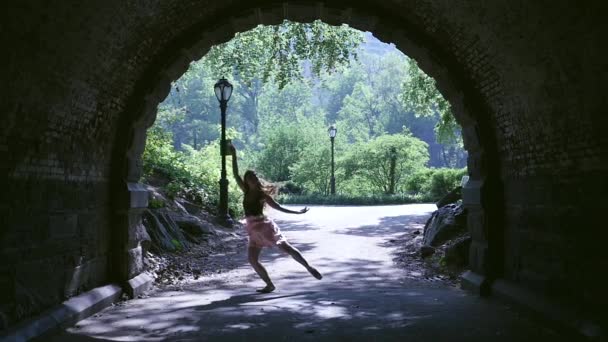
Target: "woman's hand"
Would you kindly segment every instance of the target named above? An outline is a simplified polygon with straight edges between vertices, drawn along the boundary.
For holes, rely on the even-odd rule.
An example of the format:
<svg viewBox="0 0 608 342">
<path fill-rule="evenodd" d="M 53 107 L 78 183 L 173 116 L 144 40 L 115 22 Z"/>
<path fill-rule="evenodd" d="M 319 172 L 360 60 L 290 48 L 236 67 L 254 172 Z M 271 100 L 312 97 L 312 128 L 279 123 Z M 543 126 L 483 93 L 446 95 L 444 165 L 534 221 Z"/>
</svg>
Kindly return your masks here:
<svg viewBox="0 0 608 342">
<path fill-rule="evenodd" d="M 236 149 L 234 145 L 230 144 L 228 144 L 228 148 L 230 155 L 235 156 L 236 156 Z"/>
<path fill-rule="evenodd" d="M 310 208 L 306 207 L 300 210 L 299 211 L 300 214 L 304 214 L 305 213 L 310 210 L 308 209 Z"/>
</svg>

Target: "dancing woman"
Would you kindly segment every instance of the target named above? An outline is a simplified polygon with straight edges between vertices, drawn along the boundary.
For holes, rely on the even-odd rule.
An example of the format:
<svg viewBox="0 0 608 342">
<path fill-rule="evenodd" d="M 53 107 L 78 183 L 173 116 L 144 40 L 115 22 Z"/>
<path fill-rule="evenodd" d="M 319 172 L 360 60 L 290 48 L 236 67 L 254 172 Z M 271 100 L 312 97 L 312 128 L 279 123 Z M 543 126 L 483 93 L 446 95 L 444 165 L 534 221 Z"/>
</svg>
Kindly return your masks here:
<svg viewBox="0 0 608 342">
<path fill-rule="evenodd" d="M 304 259 L 300 251 L 295 248 L 285 239 L 276 223 L 264 215 L 263 210 L 266 204 L 275 209 L 285 213 L 296 214 L 303 214 L 310 210 L 306 207 L 298 211 L 294 211 L 283 207 L 274 200 L 271 196 L 271 187 L 263 185 L 262 181 L 258 178 L 255 172 L 251 170 L 247 170 L 244 175 L 243 179 L 239 176 L 238 169 L 236 151 L 235 146 L 229 145 L 230 151 L 232 155 L 232 164 L 234 177 L 238 185 L 244 194 L 243 205 L 246 218 L 246 225 L 245 227 L 249 237 L 248 252 L 248 260 L 261 279 L 266 283 L 266 287 L 256 291 L 263 293 L 269 293 L 275 290 L 275 286 L 272 282 L 265 267 L 259 262 L 259 258 L 262 248 L 276 246 L 280 249 L 288 254 L 307 269 L 309 273 L 317 279 L 322 279 L 322 275 Z"/>
</svg>

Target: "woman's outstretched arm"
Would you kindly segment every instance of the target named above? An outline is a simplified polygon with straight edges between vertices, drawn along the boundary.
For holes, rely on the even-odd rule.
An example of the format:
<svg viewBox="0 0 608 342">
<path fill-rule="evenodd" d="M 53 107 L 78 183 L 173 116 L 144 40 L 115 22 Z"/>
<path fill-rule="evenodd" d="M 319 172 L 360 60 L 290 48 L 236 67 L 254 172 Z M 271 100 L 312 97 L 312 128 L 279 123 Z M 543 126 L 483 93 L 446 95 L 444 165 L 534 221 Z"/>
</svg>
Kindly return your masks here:
<svg viewBox="0 0 608 342">
<path fill-rule="evenodd" d="M 270 207 L 271 207 L 277 210 L 285 213 L 296 214 L 301 214 L 306 213 L 309 209 L 308 207 L 304 207 L 304 208 L 298 211 L 294 211 L 286 208 L 282 206 L 274 200 L 271 196 L 267 195 L 266 194 L 265 199 L 266 203 L 268 203 Z"/>
<path fill-rule="evenodd" d="M 247 191 L 246 190 L 245 185 L 242 179 L 239 174 L 237 160 L 236 149 L 233 145 L 229 145 L 230 152 L 232 156 L 232 163 L 233 175 L 236 181 L 236 182 L 243 192 Z"/>
</svg>

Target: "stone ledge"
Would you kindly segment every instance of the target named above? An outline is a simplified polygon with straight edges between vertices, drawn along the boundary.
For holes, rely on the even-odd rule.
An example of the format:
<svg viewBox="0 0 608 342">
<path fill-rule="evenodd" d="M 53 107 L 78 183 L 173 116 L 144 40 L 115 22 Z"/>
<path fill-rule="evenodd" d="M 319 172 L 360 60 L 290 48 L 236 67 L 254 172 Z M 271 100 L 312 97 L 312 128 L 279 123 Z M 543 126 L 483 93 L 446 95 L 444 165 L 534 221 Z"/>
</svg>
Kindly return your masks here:
<svg viewBox="0 0 608 342">
<path fill-rule="evenodd" d="M 493 282 L 491 290 L 493 295 L 499 298 L 512 303 L 529 311 L 547 321 L 557 329 L 568 335 L 573 335 L 573 338 L 583 338 L 595 341 L 608 341 L 608 334 L 604 329 L 587 318 L 583 317 L 572 309 L 556 303 L 542 295 L 510 282 L 501 279 Z"/>
<path fill-rule="evenodd" d="M 487 277 L 483 276 L 472 271 L 466 271 L 461 277 L 461 288 L 475 293 L 482 296 L 489 295 Z"/>
<path fill-rule="evenodd" d="M 11 329 L 0 337 L 0 341 L 12 341 L 16 342 L 27 341 L 34 338 L 39 337 L 56 332 L 58 329 L 68 327 L 85 318 L 107 307 L 120 298 L 123 290 L 117 285 L 112 284 L 99 287 L 72 298 L 64 302 L 58 306 L 45 312 L 38 316 L 21 323 Z"/>
<path fill-rule="evenodd" d="M 132 298 L 134 298 L 144 293 L 150 289 L 152 285 L 153 281 L 152 277 L 146 273 L 142 273 L 137 276 L 127 281 L 127 284 L 125 290 L 127 294 Z"/>
</svg>

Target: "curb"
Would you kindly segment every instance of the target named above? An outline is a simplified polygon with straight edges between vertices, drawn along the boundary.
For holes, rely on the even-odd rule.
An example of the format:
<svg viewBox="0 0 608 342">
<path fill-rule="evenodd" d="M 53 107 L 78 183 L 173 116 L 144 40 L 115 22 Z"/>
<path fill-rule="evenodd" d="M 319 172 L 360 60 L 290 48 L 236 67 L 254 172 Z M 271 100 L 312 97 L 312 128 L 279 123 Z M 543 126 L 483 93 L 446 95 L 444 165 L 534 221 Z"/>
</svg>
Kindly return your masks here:
<svg viewBox="0 0 608 342">
<path fill-rule="evenodd" d="M 111 284 L 90 290 L 78 296 L 72 298 L 38 316 L 25 321 L 19 324 L 0 336 L 0 341 L 5 342 L 19 342 L 26 341 L 55 332 L 59 329 L 71 326 L 77 322 L 90 316 L 109 306 L 120 298 L 122 291 L 121 287 L 115 284 Z"/>
</svg>

